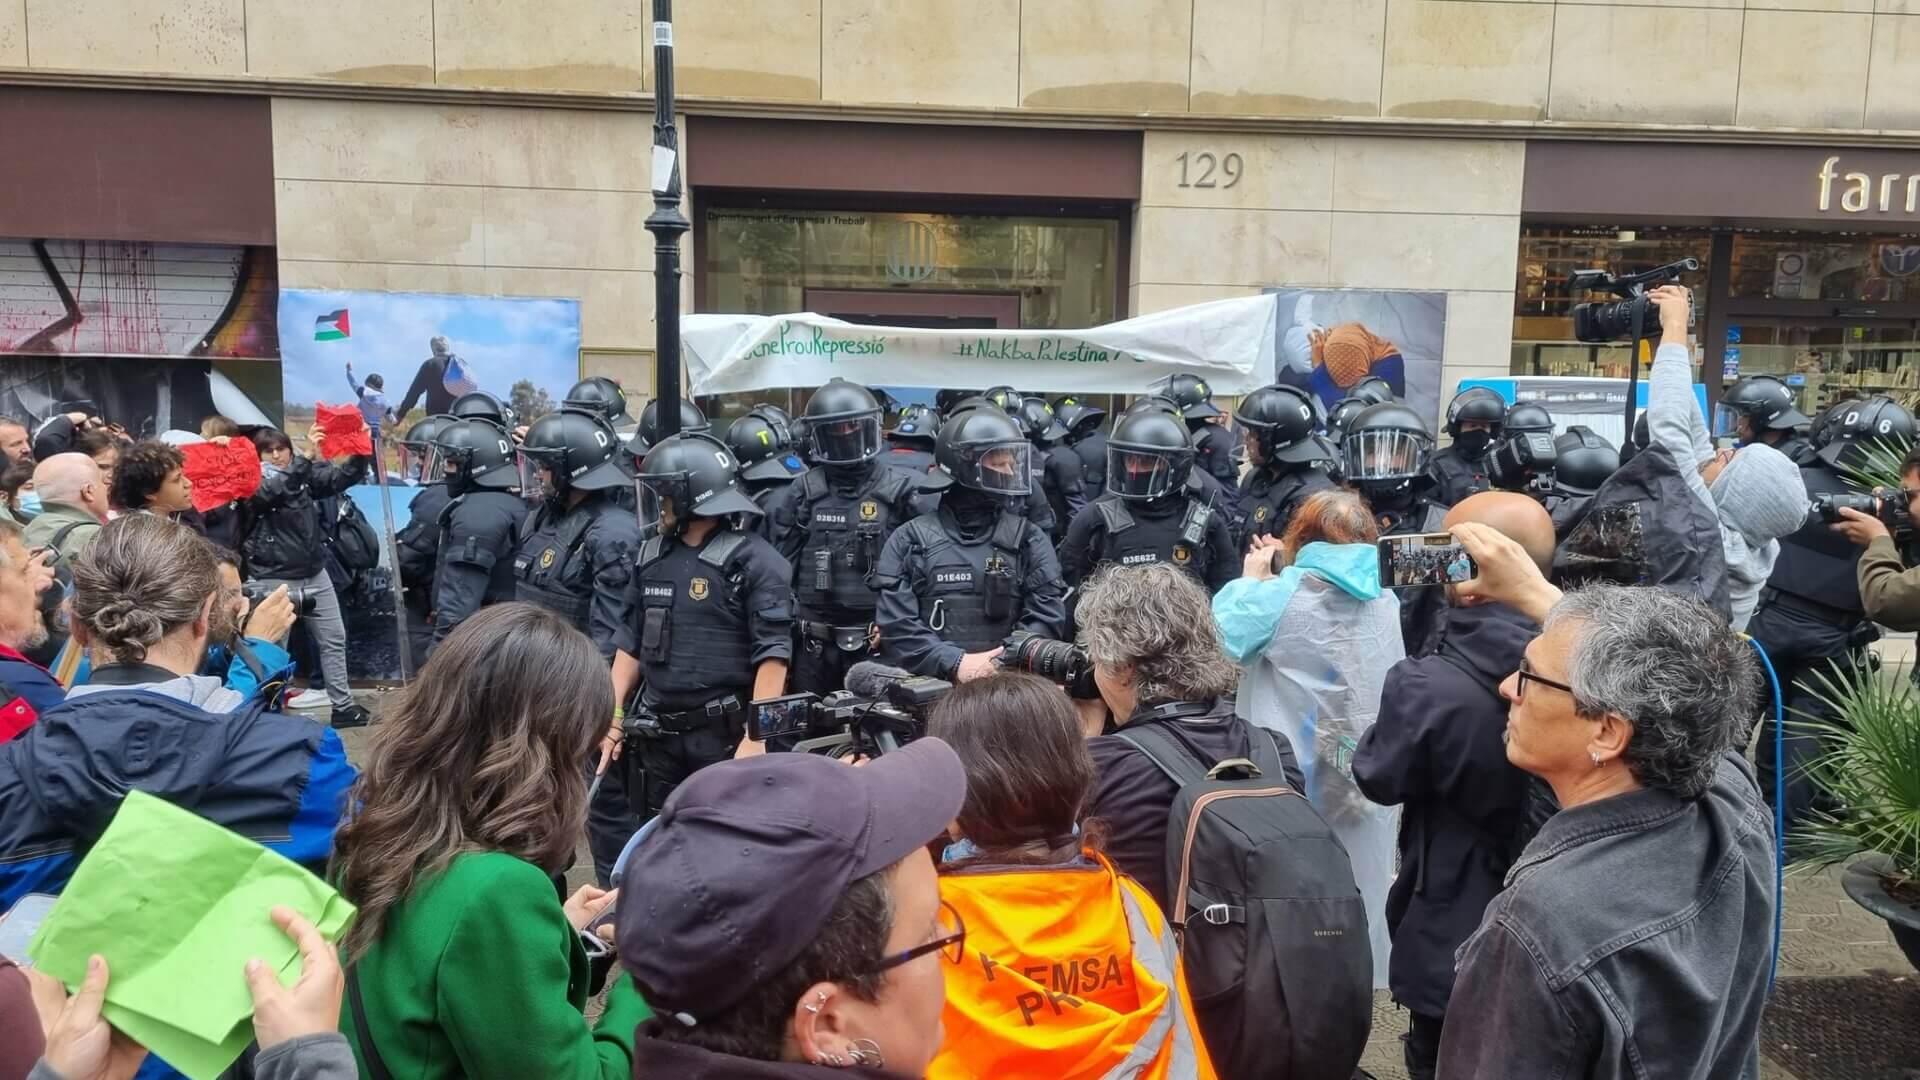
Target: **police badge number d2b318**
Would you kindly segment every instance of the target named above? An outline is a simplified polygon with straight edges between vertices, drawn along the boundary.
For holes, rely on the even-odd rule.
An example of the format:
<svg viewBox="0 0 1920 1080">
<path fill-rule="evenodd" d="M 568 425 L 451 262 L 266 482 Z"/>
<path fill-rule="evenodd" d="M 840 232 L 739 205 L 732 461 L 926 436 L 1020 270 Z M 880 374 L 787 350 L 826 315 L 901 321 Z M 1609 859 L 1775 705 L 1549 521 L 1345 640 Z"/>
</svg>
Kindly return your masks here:
<svg viewBox="0 0 1920 1080">
<path fill-rule="evenodd" d="M 693 577 L 689 583 L 689 597 L 695 601 L 704 601 L 709 594 L 709 580 L 703 577 Z"/>
</svg>

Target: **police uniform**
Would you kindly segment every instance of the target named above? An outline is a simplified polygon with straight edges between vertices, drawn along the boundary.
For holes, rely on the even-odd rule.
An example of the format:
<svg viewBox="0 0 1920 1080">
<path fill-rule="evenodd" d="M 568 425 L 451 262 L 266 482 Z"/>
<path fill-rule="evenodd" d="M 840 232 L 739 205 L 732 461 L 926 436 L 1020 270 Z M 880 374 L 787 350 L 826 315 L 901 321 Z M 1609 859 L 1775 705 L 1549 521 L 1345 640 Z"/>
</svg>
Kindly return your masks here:
<svg viewBox="0 0 1920 1080">
<path fill-rule="evenodd" d="M 887 451 L 880 459 L 883 463 L 905 472 L 917 474 L 926 472 L 934 467 L 935 456 L 933 451 L 917 444 L 890 438 Z"/>
<path fill-rule="evenodd" d="M 1048 638 L 1061 639 L 1067 630 L 1060 565 L 1044 531 L 1008 510 L 994 516 L 991 527 L 974 533 L 964 532 L 949 507 L 911 520 L 888 540 L 876 573 L 881 656 L 885 661 L 921 675 L 953 679 L 964 654 L 999 648 L 1013 630 L 1023 629 Z"/>
<path fill-rule="evenodd" d="M 1338 486 L 1321 467 L 1315 466 L 1290 465 L 1282 472 L 1269 465 L 1252 468 L 1242 479 L 1239 489 L 1242 522 L 1233 542 L 1237 551 L 1245 552 L 1255 537 L 1283 534 L 1299 505 L 1312 495 L 1322 491 L 1337 490 Z"/>
<path fill-rule="evenodd" d="M 765 537 L 793 567 L 797 640 L 790 685 L 793 690 L 826 693 L 842 689 L 847 668 L 869 654 L 869 632 L 874 621 L 875 589 L 870 579 L 888 537 L 913 515 L 911 501 L 918 488 L 918 477 L 874 461 L 865 466 L 856 483 L 835 482 L 830 473 L 851 474 L 852 467 L 815 467 L 795 482 L 770 494 L 763 503 Z"/>
<path fill-rule="evenodd" d="M 440 531 L 433 588 L 433 641 L 436 646 L 464 620 L 486 605 L 515 598 L 514 554 L 529 508 L 522 496 L 507 490 L 472 490 L 452 499 L 443 509 L 438 522 Z"/>
<path fill-rule="evenodd" d="M 1775 446 L 1775 449 L 1784 454 L 1795 464 L 1804 468 L 1821 465 L 1815 449 L 1807 437 L 1795 431 Z"/>
<path fill-rule="evenodd" d="M 1077 589 L 1099 566 L 1169 562 L 1185 571 L 1212 594 L 1239 575 L 1242 563 L 1225 515 L 1202 500 L 1199 481 L 1192 478 L 1180 493 L 1147 502 L 1131 501 L 1109 493 L 1092 502 L 1075 517 L 1057 553 L 1066 584 Z"/>
<path fill-rule="evenodd" d="M 549 500 L 524 518 L 512 571 L 515 582 L 514 598 L 555 611 L 589 636 L 604 658 L 611 660 L 621 634 L 632 616 L 628 591 L 634 554 L 640 544 L 639 528 L 631 510 L 622 507 L 605 493 L 593 492 L 569 509 Z"/>
<path fill-rule="evenodd" d="M 1038 487 L 1046 499 L 1055 524 L 1049 535 L 1056 540 L 1064 534 L 1069 524 L 1088 503 L 1079 456 L 1069 448 L 1060 445 L 1045 447 L 1036 445 L 1032 459 L 1039 465 Z"/>
<path fill-rule="evenodd" d="M 1081 473 L 1083 490 L 1095 497 L 1106 491 L 1106 476 L 1108 441 L 1105 433 L 1096 429 L 1085 436 L 1066 444 L 1066 448 L 1079 457 L 1082 469 Z"/>
<path fill-rule="evenodd" d="M 1492 485 L 1487 473 L 1487 459 L 1484 453 L 1476 458 L 1468 458 L 1456 444 L 1435 451 L 1430 460 L 1430 471 L 1437 483 L 1436 496 L 1440 502 L 1451 505 L 1473 494 L 1490 490 Z"/>
<path fill-rule="evenodd" d="M 440 516 L 452 499 L 448 485 L 443 481 L 425 485 L 416 492 L 409 508 L 410 520 L 396 535 L 398 570 L 404 590 L 410 651 L 416 665 L 425 657 L 433 644 L 432 591 L 439 563 Z"/>
<path fill-rule="evenodd" d="M 654 536 L 642 543 L 629 588 L 632 616 L 617 645 L 640 662 L 642 695 L 627 728 L 646 732 L 626 741 L 624 753 L 633 808 L 644 817 L 655 816 L 675 787 L 700 768 L 730 758 L 742 736 L 757 666 L 766 661 L 789 661 L 793 651 L 792 565 L 758 534 L 721 527 L 696 548 L 677 538 Z"/>
<path fill-rule="evenodd" d="M 1228 499 L 1225 509 L 1238 517 L 1239 470 L 1234 460 L 1235 439 L 1224 425 L 1206 421 L 1194 428 L 1193 443 L 1195 450 L 1195 463 L 1201 470 L 1220 482 L 1221 489 Z"/>
</svg>

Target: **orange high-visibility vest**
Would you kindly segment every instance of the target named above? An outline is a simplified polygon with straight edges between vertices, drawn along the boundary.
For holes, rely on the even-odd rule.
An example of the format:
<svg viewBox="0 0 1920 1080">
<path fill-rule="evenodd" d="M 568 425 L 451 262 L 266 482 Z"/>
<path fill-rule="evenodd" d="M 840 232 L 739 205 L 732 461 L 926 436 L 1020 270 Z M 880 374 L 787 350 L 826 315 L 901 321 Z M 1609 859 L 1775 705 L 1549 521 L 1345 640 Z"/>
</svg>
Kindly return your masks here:
<svg viewBox="0 0 1920 1080">
<path fill-rule="evenodd" d="M 1056 1080 L 1137 1077 L 1147 1080 L 1215 1080 L 1188 998 L 1176 937 L 1150 895 L 1103 860 L 1066 867 L 981 868 L 941 875 L 941 896 L 965 920 L 966 938 L 961 963 L 948 965 L 943 1048 L 926 1073 L 928 1080 L 1041 1078 Z"/>
</svg>

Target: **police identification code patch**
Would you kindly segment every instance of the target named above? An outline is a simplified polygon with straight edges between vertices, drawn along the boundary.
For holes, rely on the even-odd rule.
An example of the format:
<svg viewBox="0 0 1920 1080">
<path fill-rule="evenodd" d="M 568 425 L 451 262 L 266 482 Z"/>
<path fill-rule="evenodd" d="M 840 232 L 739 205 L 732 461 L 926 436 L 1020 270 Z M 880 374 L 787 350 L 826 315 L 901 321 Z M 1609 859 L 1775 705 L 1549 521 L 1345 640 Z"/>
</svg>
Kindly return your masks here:
<svg viewBox="0 0 1920 1080">
<path fill-rule="evenodd" d="M 696 601 L 703 601 L 709 594 L 709 580 L 703 577 L 695 577 L 689 581 L 689 596 Z"/>
<path fill-rule="evenodd" d="M 1132 565 L 1157 562 L 1159 558 L 1157 553 L 1148 552 L 1123 556 L 1120 561 L 1124 565 Z"/>
<path fill-rule="evenodd" d="M 671 600 L 674 595 L 674 587 L 670 584 L 648 584 L 644 586 L 643 593 L 645 597 Z"/>
<path fill-rule="evenodd" d="M 845 514 L 835 514 L 815 512 L 812 516 L 814 522 L 828 524 L 847 524 L 847 518 Z"/>
<path fill-rule="evenodd" d="M 971 584 L 974 579 L 974 573 L 972 569 L 936 572 L 934 578 L 935 584 Z"/>
</svg>

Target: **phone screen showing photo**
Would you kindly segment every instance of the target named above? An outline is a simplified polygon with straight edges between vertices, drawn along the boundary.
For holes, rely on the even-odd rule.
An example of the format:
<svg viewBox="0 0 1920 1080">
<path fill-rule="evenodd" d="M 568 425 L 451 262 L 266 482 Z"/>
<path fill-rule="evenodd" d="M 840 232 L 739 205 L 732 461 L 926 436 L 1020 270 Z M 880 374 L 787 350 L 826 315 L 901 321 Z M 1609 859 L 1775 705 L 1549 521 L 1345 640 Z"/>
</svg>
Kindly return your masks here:
<svg viewBox="0 0 1920 1080">
<path fill-rule="evenodd" d="M 1477 577 L 1477 567 L 1472 558 L 1449 532 L 1385 537 L 1378 542 L 1382 584 L 1389 588 L 1409 588 L 1432 585 L 1458 584 Z"/>
</svg>

